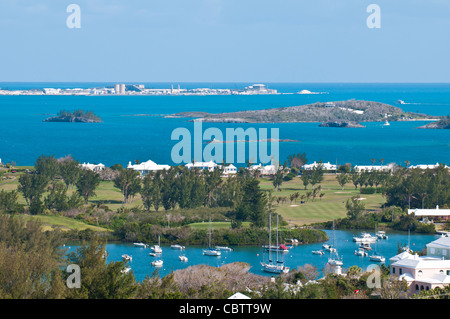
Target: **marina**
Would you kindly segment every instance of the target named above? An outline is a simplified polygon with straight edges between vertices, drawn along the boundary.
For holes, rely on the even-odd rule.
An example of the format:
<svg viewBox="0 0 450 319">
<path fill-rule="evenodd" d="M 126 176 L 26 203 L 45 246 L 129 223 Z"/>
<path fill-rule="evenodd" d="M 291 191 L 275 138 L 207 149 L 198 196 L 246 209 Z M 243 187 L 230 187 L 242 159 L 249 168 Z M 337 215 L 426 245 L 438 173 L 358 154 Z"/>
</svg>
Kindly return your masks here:
<svg viewBox="0 0 450 319">
<path fill-rule="evenodd" d="M 141 281 L 152 274 L 157 267 L 160 276 L 164 276 L 173 271 L 200 264 L 204 264 L 215 267 L 219 267 L 225 264 L 236 262 L 244 262 L 250 264 L 250 273 L 266 276 L 273 276 L 277 274 L 264 272 L 261 263 L 264 252 L 262 246 L 235 246 L 232 251 L 222 249 L 220 256 L 212 257 L 203 255 L 204 248 L 200 246 L 186 246 L 180 256 L 180 250 L 170 249 L 170 245 L 161 245 L 163 252 L 154 257 L 149 256 L 149 248 L 140 247 L 133 244 L 119 243 L 108 243 L 106 247 L 107 253 L 107 261 L 122 261 L 122 255 L 133 256 L 126 266 L 131 268 L 137 280 Z M 399 247 L 405 247 L 409 244 L 412 251 L 421 251 L 428 243 L 442 237 L 438 234 L 412 234 L 408 239 L 408 233 L 402 232 L 386 232 L 390 238 L 377 241 L 377 253 L 385 258 L 384 264 L 388 265 L 390 258 L 397 255 Z M 315 243 L 307 245 L 293 245 L 286 254 L 282 254 L 285 265 L 292 271 L 306 264 L 314 265 L 321 274 L 327 266 L 332 253 L 321 250 L 323 243 Z M 344 230 L 335 230 L 335 237 L 336 245 L 339 249 L 339 255 L 343 271 L 355 265 L 365 269 L 370 265 L 382 263 L 377 260 L 371 260 L 367 254 L 363 255 L 355 254 L 361 244 L 353 242 L 353 237 L 361 232 Z M 325 230 L 330 238 L 334 238 L 332 230 Z M 162 260 L 159 266 L 152 266 L 152 262 Z M 77 247 L 73 244 L 68 250 L 72 250 Z M 313 251 L 320 251 L 324 254 L 314 254 Z"/>
</svg>

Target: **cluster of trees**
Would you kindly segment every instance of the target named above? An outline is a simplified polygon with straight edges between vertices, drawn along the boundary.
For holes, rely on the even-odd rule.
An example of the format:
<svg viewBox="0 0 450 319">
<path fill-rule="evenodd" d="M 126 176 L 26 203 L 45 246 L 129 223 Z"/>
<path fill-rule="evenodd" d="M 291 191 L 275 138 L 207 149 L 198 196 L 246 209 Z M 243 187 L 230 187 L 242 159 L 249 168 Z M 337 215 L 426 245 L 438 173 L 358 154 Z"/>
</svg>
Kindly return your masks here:
<svg viewBox="0 0 450 319">
<path fill-rule="evenodd" d="M 61 211 L 79 207 L 87 203 L 89 198 L 95 195 L 95 188 L 100 184 L 100 176 L 92 171 L 81 169 L 78 162 L 69 157 L 67 158 L 57 159 L 53 156 L 42 155 L 35 161 L 35 170 L 31 172 L 25 173 L 20 176 L 18 190 L 23 196 L 31 214 L 40 214 L 46 209 Z M 73 192 L 69 195 L 68 190 L 75 187 L 77 192 Z"/>
<path fill-rule="evenodd" d="M 72 111 L 64 110 L 60 110 L 57 115 L 57 117 L 62 118 L 82 118 L 91 120 L 96 121 L 101 121 L 101 118 L 93 113 L 92 111 L 85 111 L 81 109 L 79 109 Z"/>
</svg>

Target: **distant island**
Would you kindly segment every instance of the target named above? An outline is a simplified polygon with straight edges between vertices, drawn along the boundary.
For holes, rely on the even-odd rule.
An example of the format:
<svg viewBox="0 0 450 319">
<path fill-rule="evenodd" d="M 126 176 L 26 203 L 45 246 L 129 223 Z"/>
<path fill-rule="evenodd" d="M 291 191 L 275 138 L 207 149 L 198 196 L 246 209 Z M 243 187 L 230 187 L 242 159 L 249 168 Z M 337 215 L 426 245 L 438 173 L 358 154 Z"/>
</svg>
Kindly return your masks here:
<svg viewBox="0 0 450 319">
<path fill-rule="evenodd" d="M 324 102 L 319 102 L 307 105 L 266 109 L 260 110 L 244 111 L 214 114 L 202 112 L 185 112 L 168 115 L 167 118 L 196 118 L 190 121 L 199 120 L 206 122 L 237 123 L 283 123 L 306 122 L 322 122 L 324 127 L 362 127 L 359 122 L 403 121 L 414 120 L 431 120 L 439 117 L 419 113 L 405 112 L 401 109 L 390 105 L 378 102 L 358 100 L 346 100 L 348 101 Z"/>
<path fill-rule="evenodd" d="M 48 118 L 42 121 L 45 122 L 65 122 L 86 123 L 97 123 L 102 122 L 101 118 L 93 113 L 92 111 L 76 110 L 72 112 L 66 110 L 62 110 L 58 112 L 57 116 Z"/>
<path fill-rule="evenodd" d="M 438 121 L 427 124 L 417 128 L 424 129 L 450 129 L 450 116 L 446 116 Z"/>
</svg>

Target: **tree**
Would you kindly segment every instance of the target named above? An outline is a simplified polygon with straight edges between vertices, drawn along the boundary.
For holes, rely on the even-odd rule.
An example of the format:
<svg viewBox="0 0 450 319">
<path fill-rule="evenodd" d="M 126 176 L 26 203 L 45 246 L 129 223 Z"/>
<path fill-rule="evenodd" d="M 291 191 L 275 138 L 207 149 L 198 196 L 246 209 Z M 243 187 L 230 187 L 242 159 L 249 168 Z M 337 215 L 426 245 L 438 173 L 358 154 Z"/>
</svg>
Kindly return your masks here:
<svg viewBox="0 0 450 319">
<path fill-rule="evenodd" d="M 106 252 L 104 245 L 95 240 L 88 245 L 79 247 L 76 251 L 69 254 L 67 264 L 75 264 L 79 266 L 82 275 L 81 286 L 79 289 L 69 289 L 68 294 L 68 298 L 75 299 L 127 299 L 132 298 L 137 290 L 137 285 L 134 276 L 132 272 L 124 273 L 126 266 L 126 262 L 120 261 L 107 263 L 105 256 Z"/>
<path fill-rule="evenodd" d="M 1 189 L 0 196 L 0 212 L 3 212 L 11 214 L 11 213 L 15 213 L 23 211 L 23 206 L 18 203 L 18 192 L 15 190 L 9 192 L 2 190 Z"/>
<path fill-rule="evenodd" d="M 90 197 L 95 196 L 95 189 L 99 186 L 100 182 L 100 178 L 99 174 L 95 173 L 94 171 L 88 170 L 82 170 L 82 171 L 78 180 L 76 183 L 76 187 L 78 192 L 80 196 L 84 198 L 85 204 L 87 204 Z"/>
<path fill-rule="evenodd" d="M 80 175 L 81 171 L 80 167 L 78 162 L 71 159 L 68 159 L 63 161 L 59 163 L 59 172 L 62 179 L 63 179 L 67 190 L 71 185 L 75 185 Z"/>
<path fill-rule="evenodd" d="M 121 171 L 119 175 L 114 179 L 114 187 L 119 188 L 123 195 L 123 204 L 128 203 L 129 196 L 134 196 L 139 192 L 141 188 L 140 173 L 132 169 L 127 169 Z"/>
<path fill-rule="evenodd" d="M 273 177 L 273 181 L 272 182 L 276 190 L 280 191 L 280 187 L 283 181 L 283 172 L 280 168 Z"/>
<path fill-rule="evenodd" d="M 347 174 L 343 173 L 342 173 L 338 175 L 337 174 L 336 178 L 338 182 L 342 189 L 343 190 L 346 183 L 348 182 L 349 178 Z"/>
<path fill-rule="evenodd" d="M 347 217 L 352 220 L 356 220 L 364 210 L 365 206 L 358 195 L 352 197 L 352 198 L 347 200 L 346 205 L 345 204 L 347 211 Z"/>
<path fill-rule="evenodd" d="M 37 174 L 24 174 L 19 177 L 19 182 L 18 191 L 21 192 L 26 201 L 27 205 L 29 205 L 31 215 L 41 213 L 43 209 L 41 199 L 41 197 L 45 191 L 49 182 L 49 178 L 45 175 Z"/>
<path fill-rule="evenodd" d="M 311 180 L 311 171 L 307 171 L 303 170 L 301 177 L 301 179 L 305 188 L 306 191 L 307 187 L 309 184 Z"/>
<path fill-rule="evenodd" d="M 53 156 L 50 156 L 42 155 L 36 160 L 35 165 L 35 169 L 38 174 L 46 177 L 51 181 L 55 179 L 55 178 L 59 173 L 59 167 L 57 159 Z"/>
<path fill-rule="evenodd" d="M 247 219 L 250 220 L 255 227 L 264 227 L 265 221 L 265 215 L 267 202 L 267 198 L 259 186 L 259 181 L 255 178 L 249 177 L 243 187 L 243 199 L 239 206 L 236 209 L 235 214 L 237 220 L 246 221 Z"/>
</svg>

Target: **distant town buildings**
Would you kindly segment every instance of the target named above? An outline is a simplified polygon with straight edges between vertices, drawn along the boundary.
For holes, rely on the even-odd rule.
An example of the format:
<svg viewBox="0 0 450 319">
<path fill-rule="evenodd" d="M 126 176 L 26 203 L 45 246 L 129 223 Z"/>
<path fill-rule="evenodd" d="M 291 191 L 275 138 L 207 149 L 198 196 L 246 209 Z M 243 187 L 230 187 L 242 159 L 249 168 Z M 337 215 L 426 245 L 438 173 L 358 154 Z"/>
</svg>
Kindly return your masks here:
<svg viewBox="0 0 450 319">
<path fill-rule="evenodd" d="M 357 172 L 369 171 L 370 172 L 375 171 L 379 171 L 390 172 L 394 171 L 395 165 L 394 163 L 391 163 L 387 165 L 356 165 L 354 166 L 354 170 Z"/>
<path fill-rule="evenodd" d="M 329 162 L 325 163 L 317 162 L 315 161 L 311 164 L 306 164 L 301 167 L 305 170 L 311 170 L 316 168 L 316 169 L 320 167 L 325 170 L 335 170 L 337 169 L 337 165 L 334 165 Z"/>
<path fill-rule="evenodd" d="M 256 84 L 240 89 L 231 89 L 227 88 L 223 89 L 199 88 L 189 89 L 182 89 L 179 84 L 175 88 L 172 84 L 170 88 L 145 88 L 145 85 L 141 84 L 133 85 L 127 85 L 123 83 L 118 83 L 111 87 L 83 88 L 74 88 L 68 89 L 54 88 L 50 88 L 23 90 L 4 90 L 0 89 L 0 95 L 112 95 L 110 94 L 117 95 L 237 95 L 280 94 L 274 89 L 269 89 L 263 84 Z"/>
</svg>

